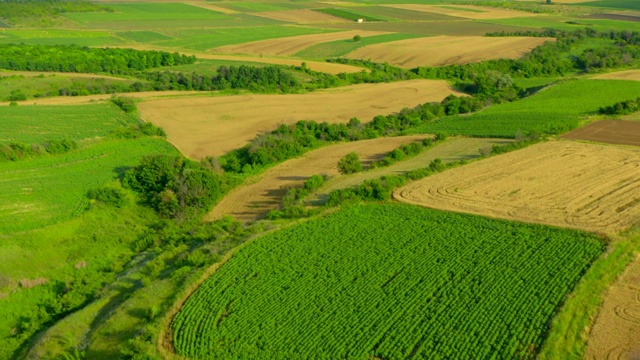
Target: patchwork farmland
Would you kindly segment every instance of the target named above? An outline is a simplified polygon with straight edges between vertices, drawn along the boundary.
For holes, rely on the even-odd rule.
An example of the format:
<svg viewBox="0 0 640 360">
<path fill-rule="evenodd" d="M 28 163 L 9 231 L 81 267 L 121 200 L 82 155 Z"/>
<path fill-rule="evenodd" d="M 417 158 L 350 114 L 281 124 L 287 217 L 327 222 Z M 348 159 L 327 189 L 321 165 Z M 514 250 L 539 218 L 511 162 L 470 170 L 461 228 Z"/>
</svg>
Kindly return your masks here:
<svg viewBox="0 0 640 360">
<path fill-rule="evenodd" d="M 306 358 L 564 360 L 635 359 L 640 352 L 638 275 L 640 271 L 640 131 L 639 127 L 640 12 L 635 0 L 479 1 L 422 0 L 284 1 L 126 0 L 4 0 L 0 6 L 0 320 L 0 359 L 263 359 Z"/>
</svg>

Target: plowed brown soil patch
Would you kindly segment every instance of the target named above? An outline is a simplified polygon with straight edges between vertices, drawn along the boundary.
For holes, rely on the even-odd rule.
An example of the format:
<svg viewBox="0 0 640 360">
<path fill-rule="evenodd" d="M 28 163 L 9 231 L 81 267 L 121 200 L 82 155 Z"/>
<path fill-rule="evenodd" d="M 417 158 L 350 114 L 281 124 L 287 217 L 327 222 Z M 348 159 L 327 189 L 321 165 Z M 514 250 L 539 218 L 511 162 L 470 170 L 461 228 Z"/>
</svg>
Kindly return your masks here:
<svg viewBox="0 0 640 360">
<path fill-rule="evenodd" d="M 289 188 L 296 187 L 301 187 L 306 179 L 315 174 L 334 176 L 338 174 L 337 165 L 339 159 L 351 152 L 357 152 L 364 163 L 379 160 L 387 153 L 403 144 L 424 139 L 426 135 L 383 138 L 340 144 L 329 146 L 307 153 L 303 157 L 287 161 L 268 170 L 264 173 L 255 178 L 248 179 L 247 184 L 232 191 L 220 201 L 212 211 L 206 216 L 207 221 L 218 219 L 226 215 L 230 215 L 239 220 L 249 221 L 264 217 L 270 210 L 278 207 Z"/>
<path fill-rule="evenodd" d="M 462 64 L 492 59 L 500 59 L 505 58 L 514 59 L 519 57 L 547 41 L 551 41 L 555 39 L 547 38 L 519 37 L 493 37 L 471 36 L 437 36 L 435 37 L 419 38 L 403 40 L 365 46 L 347 54 L 346 57 L 357 59 L 369 59 L 375 62 L 387 62 L 393 65 L 406 68 L 413 68 L 419 66 L 436 66 L 452 64 Z"/>
<path fill-rule="evenodd" d="M 332 16 L 308 9 L 300 9 L 298 10 L 277 11 L 267 12 L 258 12 L 252 13 L 252 15 L 283 21 L 292 22 L 301 24 L 322 23 L 341 23 L 350 22 L 349 20 Z"/>
<path fill-rule="evenodd" d="M 640 146 L 640 122 L 633 121 L 613 120 L 604 120 L 591 123 L 583 127 L 565 134 L 561 137 L 568 139 L 575 140 L 581 140 L 613 144 L 632 145 Z"/>
<path fill-rule="evenodd" d="M 385 6 L 415 11 L 419 11 L 446 15 L 470 19 L 482 20 L 487 19 L 503 19 L 538 16 L 537 14 L 528 12 L 513 10 L 467 5 L 444 5 L 440 6 L 434 5 L 410 4 L 390 4 Z"/>
<path fill-rule="evenodd" d="M 494 157 L 441 173 L 412 183 L 396 191 L 393 196 L 400 201 L 438 209 L 463 212 L 508 219 L 567 227 L 608 234 L 616 233 L 640 222 L 640 149 L 564 141 L 554 141 L 531 146 L 525 149 Z"/>
<path fill-rule="evenodd" d="M 262 132 L 274 130 L 279 124 L 292 124 L 300 120 L 312 120 L 333 123 L 347 123 L 353 116 L 367 122 L 376 115 L 383 115 L 396 112 L 406 107 L 413 107 L 423 102 L 440 101 L 450 94 L 456 93 L 445 81 L 413 80 L 403 82 L 372 84 L 363 84 L 324 90 L 306 94 L 270 95 L 244 95 L 188 98 L 148 101 L 140 103 L 138 107 L 143 118 L 161 127 L 167 132 L 169 141 L 186 155 L 193 158 L 201 158 L 207 156 L 219 156 L 229 151 L 243 146 Z"/>
<path fill-rule="evenodd" d="M 593 79 L 597 79 L 620 80 L 633 80 L 640 81 L 640 70 L 636 69 L 634 70 L 628 70 L 609 73 L 598 75 L 593 77 Z"/>
<path fill-rule="evenodd" d="M 236 45 L 232 45 L 220 47 L 214 50 L 225 53 L 253 54 L 257 55 L 261 54 L 281 56 L 292 55 L 297 53 L 311 46 L 322 43 L 340 40 L 352 39 L 355 35 L 368 36 L 372 36 L 389 33 L 388 32 L 368 31 L 354 31 L 349 31 L 330 33 L 305 35 L 264 40 Z"/>
<path fill-rule="evenodd" d="M 640 257 L 638 255 L 616 282 L 608 291 L 604 302 L 589 338 L 585 359 L 590 360 L 635 360 L 640 359 Z"/>
</svg>

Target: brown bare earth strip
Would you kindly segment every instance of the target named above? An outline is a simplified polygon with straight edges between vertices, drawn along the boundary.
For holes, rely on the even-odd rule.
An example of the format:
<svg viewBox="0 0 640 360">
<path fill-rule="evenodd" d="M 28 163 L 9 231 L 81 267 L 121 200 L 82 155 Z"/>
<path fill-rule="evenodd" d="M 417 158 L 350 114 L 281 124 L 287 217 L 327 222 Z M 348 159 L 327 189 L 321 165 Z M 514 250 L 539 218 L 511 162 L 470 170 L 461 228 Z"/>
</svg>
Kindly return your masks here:
<svg viewBox="0 0 640 360">
<path fill-rule="evenodd" d="M 640 223 L 640 204 L 634 200 L 640 199 L 640 149 L 565 141 L 551 141 L 453 169 L 412 183 L 396 191 L 393 196 L 400 201 L 439 209 L 471 213 L 494 217 L 580 229 L 605 234 L 613 234 Z"/>
<path fill-rule="evenodd" d="M 300 9 L 298 10 L 277 11 L 265 12 L 258 12 L 252 13 L 252 15 L 277 20 L 297 23 L 301 24 L 322 23 L 345 23 L 350 22 L 349 20 L 332 16 L 308 9 Z"/>
<path fill-rule="evenodd" d="M 425 65 L 434 66 L 453 64 L 462 64 L 492 59 L 517 58 L 545 42 L 555 40 L 550 38 L 512 37 L 455 36 L 436 36 L 434 37 L 418 38 L 402 40 L 371 45 L 360 48 L 347 54 L 346 57 L 354 59 L 369 59 L 375 62 L 387 62 L 393 65 L 406 68 L 412 68 Z"/>
<path fill-rule="evenodd" d="M 141 92 L 133 93 L 111 94 L 105 94 L 82 96 L 61 96 L 49 98 L 43 98 L 27 100 L 18 102 L 19 105 L 80 105 L 107 101 L 115 95 L 120 95 L 137 99 L 161 99 L 199 95 L 207 96 L 211 94 L 211 92 L 194 91 L 159 91 L 157 92 Z M 10 103 L 0 103 L 0 106 L 7 105 Z"/>
<path fill-rule="evenodd" d="M 337 165 L 340 158 L 351 152 L 357 152 L 364 163 L 379 160 L 387 153 L 400 145 L 424 139 L 426 135 L 383 138 L 340 144 L 329 146 L 307 153 L 303 157 L 287 161 L 268 170 L 263 174 L 247 180 L 246 184 L 232 191 L 222 199 L 210 213 L 206 216 L 206 220 L 216 220 L 228 214 L 241 221 L 250 221 L 264 217 L 272 209 L 277 208 L 289 188 L 296 187 L 301 187 L 305 180 L 315 174 L 334 176 L 338 174 Z"/>
<path fill-rule="evenodd" d="M 635 260 L 630 264 L 614 285 L 609 288 L 604 302 L 589 338 L 585 359 L 592 360 L 604 359 L 609 360 L 631 360 L 640 359 L 640 255 L 637 255 Z"/>
<path fill-rule="evenodd" d="M 412 80 L 403 82 L 372 84 L 362 84 L 301 94 L 273 95 L 260 95 L 252 94 L 232 96 L 201 97 L 147 101 L 138 104 L 142 118 L 161 127 L 166 131 L 169 141 L 187 156 L 198 159 L 207 156 L 218 156 L 245 145 L 260 133 L 273 130 L 280 124 L 293 124 L 300 120 L 310 120 L 333 123 L 345 123 L 355 116 L 365 122 L 377 115 L 384 115 L 396 112 L 406 107 L 412 107 L 425 102 L 440 101 L 450 94 L 456 93 L 445 81 L 421 80 Z"/>
<path fill-rule="evenodd" d="M 605 143 L 613 144 L 630 145 L 640 146 L 640 122 L 619 120 L 604 120 L 591 123 L 583 127 L 565 134 L 562 137 L 566 139 L 575 140 L 580 140 Z"/>
<path fill-rule="evenodd" d="M 502 19 L 528 17 L 537 16 L 538 14 L 522 11 L 467 5 L 446 5 L 440 6 L 434 5 L 412 4 L 390 4 L 384 6 L 408 10 L 426 12 L 477 20 L 496 19 Z"/>
<path fill-rule="evenodd" d="M 635 69 L 633 70 L 629 70 L 607 73 L 598 75 L 591 78 L 596 79 L 619 80 L 633 80 L 640 81 L 640 69 Z"/>
<path fill-rule="evenodd" d="M 373 36 L 382 34 L 386 34 L 389 32 L 371 31 L 362 31 L 355 30 L 351 31 L 347 31 L 331 33 L 305 35 L 279 38 L 253 42 L 236 45 L 222 46 L 214 50 L 224 53 L 252 54 L 257 55 L 262 54 L 280 56 L 292 55 L 316 44 L 340 40 L 352 39 L 355 35 L 368 36 Z"/>
</svg>

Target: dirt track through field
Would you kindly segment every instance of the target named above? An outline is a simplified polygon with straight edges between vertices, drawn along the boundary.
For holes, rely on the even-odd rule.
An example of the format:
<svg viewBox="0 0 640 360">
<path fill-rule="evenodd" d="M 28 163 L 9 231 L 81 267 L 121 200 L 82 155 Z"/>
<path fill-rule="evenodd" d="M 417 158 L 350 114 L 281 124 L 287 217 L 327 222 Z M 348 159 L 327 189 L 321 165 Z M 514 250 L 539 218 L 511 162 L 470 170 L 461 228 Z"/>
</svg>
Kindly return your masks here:
<svg viewBox="0 0 640 360">
<path fill-rule="evenodd" d="M 395 113 L 406 107 L 412 107 L 425 102 L 440 101 L 450 94 L 455 93 L 445 81 L 421 80 L 412 80 L 403 82 L 372 84 L 362 84 L 313 92 L 304 94 L 270 95 L 259 95 L 253 94 L 230 96 L 200 97 L 146 101 L 138 104 L 142 118 L 163 128 L 168 133 L 168 140 L 187 156 L 198 159 L 207 156 L 219 156 L 229 151 L 243 146 L 262 132 L 272 131 L 280 124 L 293 124 L 300 120 L 310 120 L 333 123 L 345 123 L 355 116 L 362 121 L 370 121 L 374 116 Z"/>
<path fill-rule="evenodd" d="M 640 69 L 633 70 L 629 70 L 613 72 L 599 75 L 592 77 L 592 79 L 620 80 L 633 80 L 640 81 Z"/>
<path fill-rule="evenodd" d="M 396 191 L 393 196 L 400 201 L 438 209 L 478 214 L 487 216 L 573 228 L 608 234 L 616 233 L 640 222 L 640 148 L 588 144 L 570 141 L 551 141 L 463 166 L 412 183 Z"/>
<path fill-rule="evenodd" d="M 634 261 L 630 264 L 613 286 L 609 288 L 603 305 L 593 328 L 590 334 L 585 359 L 590 360 L 635 360 L 640 359 L 640 254 Z"/>
<path fill-rule="evenodd" d="M 551 38 L 514 37 L 454 36 L 436 36 L 431 37 L 408 39 L 371 45 L 360 48 L 347 54 L 346 57 L 354 59 L 369 59 L 375 62 L 387 62 L 393 65 L 406 68 L 414 68 L 418 66 L 436 66 L 452 64 L 462 64 L 492 59 L 514 59 L 519 57 L 545 42 L 555 40 Z"/>
<path fill-rule="evenodd" d="M 444 5 L 440 6 L 434 5 L 412 4 L 389 4 L 384 6 L 408 10 L 426 12 L 452 16 L 469 19 L 479 20 L 494 19 L 503 19 L 527 17 L 538 16 L 538 14 L 522 11 L 467 5 Z"/>
<path fill-rule="evenodd" d="M 397 175 L 405 173 L 409 171 L 427 167 L 432 161 L 438 158 L 445 163 L 449 163 L 462 160 L 470 160 L 479 157 L 481 149 L 490 148 L 494 145 L 503 145 L 511 142 L 511 140 L 486 138 L 454 138 L 449 140 L 423 152 L 416 156 L 394 164 L 390 166 L 373 169 L 354 174 L 337 176 L 328 180 L 322 187 L 312 201 L 318 201 L 322 202 L 331 191 L 359 185 L 366 180 L 377 179 L 386 175 Z"/>
<path fill-rule="evenodd" d="M 224 53 L 252 54 L 257 55 L 261 54 L 279 56 L 293 55 L 307 48 L 317 44 L 339 40 L 343 40 L 352 39 L 355 35 L 368 36 L 372 36 L 384 34 L 388 34 L 388 32 L 372 31 L 362 31 L 354 30 L 352 31 L 347 31 L 331 33 L 305 35 L 279 38 L 253 42 L 236 45 L 225 46 L 217 48 L 214 50 Z"/>
<path fill-rule="evenodd" d="M 289 188 L 302 186 L 305 180 L 311 176 L 317 174 L 332 176 L 338 175 L 337 164 L 340 158 L 351 152 L 358 153 L 365 166 L 372 161 L 379 160 L 387 153 L 403 144 L 421 140 L 427 137 L 426 135 L 411 136 L 374 139 L 328 146 L 308 153 L 300 158 L 289 160 L 268 170 L 262 174 L 247 180 L 247 184 L 233 190 L 221 200 L 205 219 L 210 221 L 221 218 L 226 215 L 230 215 L 240 221 L 251 221 L 265 216 L 272 209 L 277 208 Z"/>
<path fill-rule="evenodd" d="M 591 123 L 578 129 L 562 135 L 563 138 L 573 140 L 581 140 L 605 143 L 613 144 L 630 145 L 640 146 L 640 122 L 634 121 L 612 120 L 604 120 Z"/>
<path fill-rule="evenodd" d="M 278 11 L 264 12 L 255 12 L 251 15 L 277 20 L 297 23 L 302 24 L 322 23 L 326 24 L 333 23 L 346 23 L 350 22 L 349 20 L 333 16 L 308 9 L 301 9 L 297 10 Z"/>
</svg>

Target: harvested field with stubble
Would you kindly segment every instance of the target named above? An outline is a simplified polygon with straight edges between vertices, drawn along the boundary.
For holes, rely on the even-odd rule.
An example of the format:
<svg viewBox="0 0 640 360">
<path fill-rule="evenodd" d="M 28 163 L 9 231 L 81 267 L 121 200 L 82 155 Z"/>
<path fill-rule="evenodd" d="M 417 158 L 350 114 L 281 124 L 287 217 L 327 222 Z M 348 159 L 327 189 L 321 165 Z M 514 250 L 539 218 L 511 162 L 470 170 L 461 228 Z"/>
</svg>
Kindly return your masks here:
<svg viewBox="0 0 640 360">
<path fill-rule="evenodd" d="M 344 19 L 308 9 L 296 9 L 298 10 L 275 11 L 251 13 L 252 15 L 277 20 L 302 24 L 323 23 L 347 23 L 349 20 Z"/>
<path fill-rule="evenodd" d="M 302 186 L 305 180 L 313 175 L 318 174 L 329 176 L 335 176 L 339 174 L 337 167 L 338 160 L 349 153 L 354 152 L 358 153 L 364 165 L 382 158 L 387 153 L 401 145 L 422 140 L 429 136 L 423 135 L 383 138 L 353 142 L 329 146 L 307 153 L 303 157 L 290 160 L 278 165 L 255 177 L 247 180 L 247 184 L 235 189 L 225 196 L 204 219 L 211 221 L 230 215 L 240 221 L 252 221 L 266 216 L 269 211 L 278 207 L 289 188 Z"/>
<path fill-rule="evenodd" d="M 439 14 L 475 20 L 498 19 L 505 19 L 537 16 L 538 14 L 522 11 L 467 5 L 438 5 L 410 4 L 386 4 L 383 6 L 408 10 Z"/>
<path fill-rule="evenodd" d="M 640 146 L 640 122 L 634 121 L 612 120 L 604 120 L 595 122 L 565 134 L 561 137 L 572 140 L 580 140 L 605 143 L 614 144 Z"/>
<path fill-rule="evenodd" d="M 332 41 L 352 39 L 355 35 L 366 36 L 372 36 L 386 34 L 389 32 L 371 31 L 360 31 L 355 30 L 341 32 L 304 35 L 266 40 L 234 45 L 220 47 L 214 50 L 224 53 L 241 54 L 252 54 L 257 55 L 261 54 L 279 56 L 293 55 L 305 49 L 318 44 Z"/>
<path fill-rule="evenodd" d="M 393 197 L 400 201 L 437 209 L 470 213 L 500 218 L 580 229 L 600 233 L 613 234 L 640 223 L 640 149 L 580 143 L 569 141 L 552 141 L 531 146 L 525 149 L 494 157 L 417 181 L 397 190 Z"/>
<path fill-rule="evenodd" d="M 421 80 L 412 80 L 403 82 L 372 84 L 362 84 L 332 89 L 322 90 L 307 94 L 261 95 L 252 94 L 232 96 L 200 97 L 147 101 L 137 104 L 143 119 L 163 128 L 168 136 L 168 140 L 189 157 L 199 159 L 208 156 L 219 156 L 229 151 L 243 146 L 262 132 L 274 130 L 279 124 L 293 124 L 301 120 L 310 120 L 333 123 L 347 123 L 353 116 L 367 122 L 375 116 L 394 113 L 406 107 L 412 107 L 425 102 L 440 101 L 450 94 L 460 94 L 453 90 L 446 81 Z"/>
<path fill-rule="evenodd" d="M 630 264 L 614 285 L 609 288 L 604 302 L 589 338 L 585 359 L 590 360 L 606 359 L 611 360 L 635 360 L 640 358 L 640 256 L 636 256 L 635 260 Z"/>
<path fill-rule="evenodd" d="M 619 80 L 633 80 L 640 81 L 640 69 L 630 70 L 620 71 L 602 74 L 592 77 L 592 79 L 596 79 Z"/>
<path fill-rule="evenodd" d="M 452 64 L 463 64 L 492 59 L 514 59 L 519 57 L 547 41 L 555 40 L 551 38 L 516 37 L 452 36 L 436 36 L 430 37 L 410 39 L 365 46 L 347 54 L 346 57 L 354 59 L 368 59 L 375 62 L 387 62 L 393 65 L 406 68 L 414 68 L 420 66 L 438 66 Z"/>
</svg>

